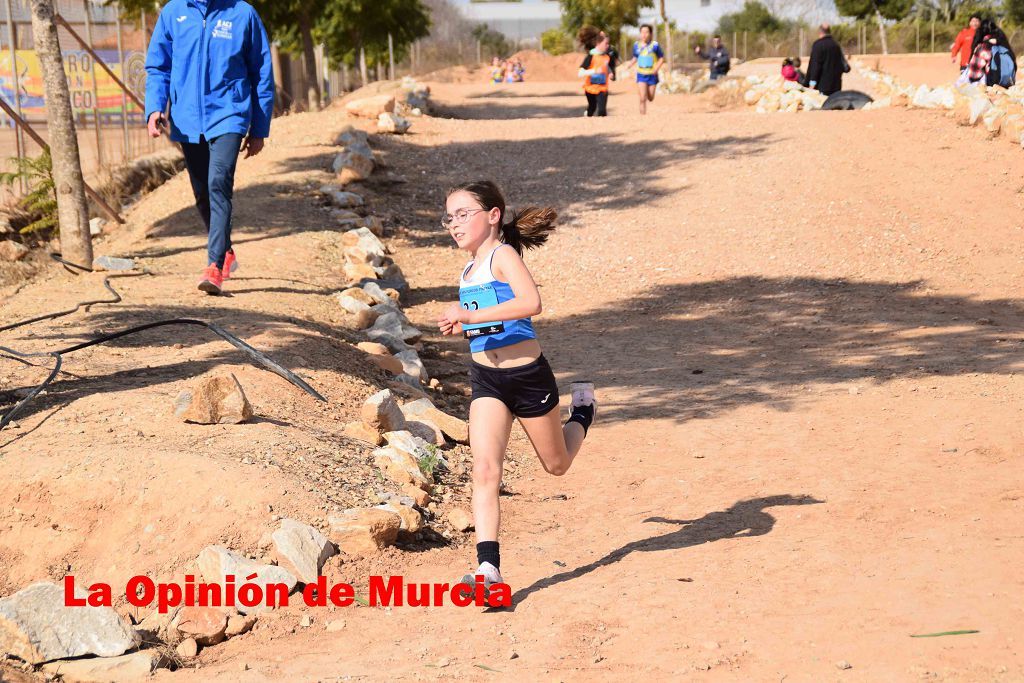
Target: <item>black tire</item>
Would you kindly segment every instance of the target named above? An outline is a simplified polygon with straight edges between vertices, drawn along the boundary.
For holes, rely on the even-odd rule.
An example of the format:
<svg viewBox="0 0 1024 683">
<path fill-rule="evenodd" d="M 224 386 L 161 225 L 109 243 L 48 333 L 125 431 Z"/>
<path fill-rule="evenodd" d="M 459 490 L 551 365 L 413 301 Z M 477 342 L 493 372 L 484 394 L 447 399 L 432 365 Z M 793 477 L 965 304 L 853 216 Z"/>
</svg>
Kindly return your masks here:
<svg viewBox="0 0 1024 683">
<path fill-rule="evenodd" d="M 822 110 L 853 110 L 860 109 L 874 100 L 869 96 L 861 91 L 851 90 L 843 90 L 830 95 L 821 107 Z"/>
</svg>

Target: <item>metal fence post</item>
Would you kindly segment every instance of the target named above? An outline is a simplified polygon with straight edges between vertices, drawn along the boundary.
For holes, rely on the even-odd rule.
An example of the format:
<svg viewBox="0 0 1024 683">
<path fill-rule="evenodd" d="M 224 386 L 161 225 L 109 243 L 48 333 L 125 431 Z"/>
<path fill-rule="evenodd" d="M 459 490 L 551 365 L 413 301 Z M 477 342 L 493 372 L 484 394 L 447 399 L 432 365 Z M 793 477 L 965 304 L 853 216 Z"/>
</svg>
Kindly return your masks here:
<svg viewBox="0 0 1024 683">
<path fill-rule="evenodd" d="M 21 101 L 20 76 L 18 72 L 16 52 L 17 52 L 15 27 L 14 27 L 11 0 L 6 0 L 6 16 L 8 32 L 10 43 L 9 48 L 15 110 L 19 117 L 22 116 Z M 20 126 L 14 124 L 16 148 L 16 156 L 20 160 L 27 156 L 27 152 L 23 133 Z M 23 195 L 27 190 L 24 177 L 19 175 L 19 186 Z"/>
<path fill-rule="evenodd" d="M 127 97 L 126 92 L 122 88 L 121 94 L 122 129 L 123 133 L 123 157 L 126 162 L 132 158 L 128 124 Z M 116 22 L 117 40 L 118 60 L 120 65 L 122 80 L 126 79 L 125 60 L 123 45 L 123 38 L 122 25 L 119 6 L 116 6 Z"/>
<path fill-rule="evenodd" d="M 101 170 L 103 166 L 103 156 L 101 127 L 95 59 L 90 55 L 90 75 L 92 84 L 93 110 L 96 143 L 97 147 L 96 152 L 96 157 L 97 171 Z M 91 13 L 88 0 L 82 2 L 85 18 L 87 44 L 92 48 L 93 43 Z"/>
</svg>

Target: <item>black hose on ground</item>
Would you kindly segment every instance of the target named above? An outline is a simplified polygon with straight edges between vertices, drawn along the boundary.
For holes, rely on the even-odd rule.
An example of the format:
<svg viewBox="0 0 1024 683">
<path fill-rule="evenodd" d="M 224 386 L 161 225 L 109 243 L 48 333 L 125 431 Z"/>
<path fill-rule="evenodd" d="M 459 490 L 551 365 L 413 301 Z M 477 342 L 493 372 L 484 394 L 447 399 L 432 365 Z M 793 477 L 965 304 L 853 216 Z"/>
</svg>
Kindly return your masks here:
<svg viewBox="0 0 1024 683">
<path fill-rule="evenodd" d="M 247 355 L 254 364 L 278 375 L 320 401 L 327 402 L 325 398 L 298 376 L 228 331 L 213 323 L 196 319 L 178 318 L 147 323 L 103 336 L 55 351 L 32 353 L 23 353 L 0 345 L 0 351 L 21 359 L 49 356 L 55 358 L 55 364 L 48 377 L 0 418 L 0 430 L 10 423 L 21 410 L 53 381 L 59 372 L 63 362 L 63 355 L 150 329 L 163 326 L 184 324 L 202 326 L 210 330 Z M 80 303 L 75 308 L 26 320 L 0 328 L 0 332 L 24 325 L 73 313 L 84 306 L 100 303 L 116 303 L 121 301 L 120 295 L 108 282 L 111 275 L 104 279 L 104 285 L 114 296 L 114 300 L 100 300 Z M 58 255 L 52 254 L 53 258 L 65 265 L 89 272 L 88 268 L 65 261 Z"/>
<path fill-rule="evenodd" d="M 72 314 L 85 307 L 100 304 L 112 304 L 121 302 L 122 298 L 109 282 L 110 278 L 129 277 L 136 277 L 150 273 L 144 271 L 137 273 L 113 273 L 105 277 L 102 284 L 111 294 L 113 298 L 91 300 L 80 302 L 74 308 L 46 314 L 6 325 L 0 327 L 0 332 L 6 331 L 30 324 Z M 51 253 L 51 258 L 60 263 L 70 272 L 77 270 L 84 272 L 94 272 L 92 269 L 63 259 L 59 254 Z"/>
</svg>

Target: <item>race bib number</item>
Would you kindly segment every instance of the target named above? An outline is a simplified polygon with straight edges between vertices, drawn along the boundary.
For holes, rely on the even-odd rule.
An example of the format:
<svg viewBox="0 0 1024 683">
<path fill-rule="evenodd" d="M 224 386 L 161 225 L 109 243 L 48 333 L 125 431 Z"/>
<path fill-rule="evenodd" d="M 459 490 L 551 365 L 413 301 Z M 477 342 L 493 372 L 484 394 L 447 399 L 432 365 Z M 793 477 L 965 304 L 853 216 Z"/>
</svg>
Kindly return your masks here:
<svg viewBox="0 0 1024 683">
<path fill-rule="evenodd" d="M 649 69 L 653 68 L 654 64 L 654 56 L 651 54 L 641 54 L 638 58 L 638 67 L 644 69 Z"/>
<path fill-rule="evenodd" d="M 590 83 L 593 85 L 604 85 L 606 82 L 606 75 L 602 73 L 595 73 L 590 76 Z"/>
<path fill-rule="evenodd" d="M 486 283 L 460 289 L 459 297 L 461 306 L 466 310 L 473 311 L 495 306 L 499 303 L 496 292 L 491 284 Z M 463 324 L 463 334 L 466 339 L 471 339 L 477 337 L 498 334 L 504 331 L 504 325 L 502 321 L 473 324 Z"/>
</svg>

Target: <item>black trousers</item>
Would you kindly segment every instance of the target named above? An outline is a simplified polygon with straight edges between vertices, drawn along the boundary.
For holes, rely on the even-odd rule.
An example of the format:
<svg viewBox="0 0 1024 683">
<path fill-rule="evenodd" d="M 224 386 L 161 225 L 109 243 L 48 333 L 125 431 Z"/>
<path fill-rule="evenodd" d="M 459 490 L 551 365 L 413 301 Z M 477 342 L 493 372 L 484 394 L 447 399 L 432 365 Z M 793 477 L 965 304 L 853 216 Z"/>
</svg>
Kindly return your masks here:
<svg viewBox="0 0 1024 683">
<path fill-rule="evenodd" d="M 595 94 L 585 93 L 588 102 L 587 111 L 587 116 L 607 116 L 607 109 L 608 91 Z"/>
</svg>

